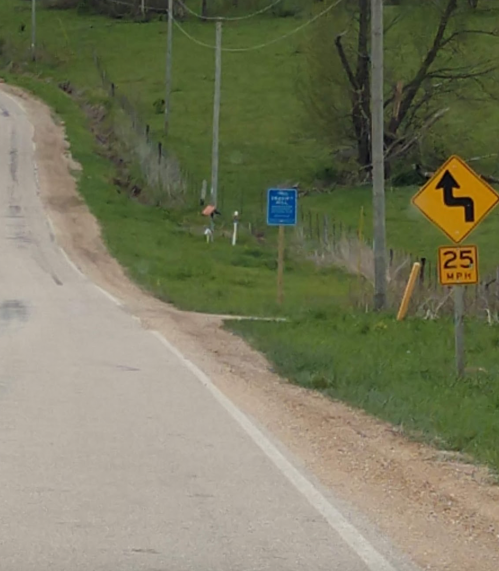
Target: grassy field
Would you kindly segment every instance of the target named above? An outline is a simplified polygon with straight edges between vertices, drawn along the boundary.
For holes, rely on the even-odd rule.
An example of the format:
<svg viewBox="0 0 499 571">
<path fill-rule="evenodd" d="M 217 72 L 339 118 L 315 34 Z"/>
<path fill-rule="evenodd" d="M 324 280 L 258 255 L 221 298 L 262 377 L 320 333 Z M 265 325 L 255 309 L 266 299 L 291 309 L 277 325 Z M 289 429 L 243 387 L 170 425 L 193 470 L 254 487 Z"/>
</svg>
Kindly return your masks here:
<svg viewBox="0 0 499 571">
<path fill-rule="evenodd" d="M 499 452 L 497 445 L 499 434 L 499 388 L 497 382 L 499 367 L 497 356 L 499 344 L 498 326 L 488 327 L 478 322 L 469 322 L 466 327 L 468 357 L 470 368 L 482 368 L 485 372 L 471 372 L 466 379 L 457 380 L 454 375 L 453 328 L 450 320 L 429 321 L 411 320 L 401 323 L 385 316 L 346 311 L 341 309 L 325 310 L 304 311 L 302 316 L 291 323 L 231 322 L 226 326 L 245 337 L 274 363 L 277 372 L 304 387 L 320 391 L 332 398 L 347 402 L 398 426 L 411 436 L 430 442 L 440 448 L 465 452 L 499 471 Z"/>
<path fill-rule="evenodd" d="M 92 61 L 92 50 L 97 49 L 119 89 L 136 98 L 155 134 L 160 137 L 162 117 L 154 113 L 153 101 L 162 96 L 165 36 L 165 23 L 138 24 L 79 16 L 72 12 L 39 12 L 40 63 L 24 65 L 25 75 L 4 73 L 5 77 L 44 98 L 65 121 L 74 156 L 84 167 L 79 183 L 80 191 L 100 221 L 107 244 L 132 277 L 159 297 L 186 309 L 210 312 L 289 316 L 288 324 L 242 323 L 229 325 L 267 355 L 285 376 L 298 383 L 361 407 L 443 447 L 467 451 L 498 469 L 499 459 L 495 446 L 499 436 L 497 378 L 498 328 L 478 321 L 468 322 L 469 364 L 487 370 L 457 382 L 453 373 L 452 325 L 446 320 L 394 322 L 392 315 L 375 316 L 348 309 L 358 281 L 333 268 L 318 269 L 288 248 L 285 306 L 278 308 L 275 302 L 276 288 L 275 251 L 271 242 L 263 245 L 244 233 L 238 248 L 231 248 L 227 235 L 209 246 L 204 243 L 194 211 L 184 213 L 142 206 L 118 193 L 112 182 L 116 168 L 99 152 L 85 116 L 76 101 L 57 88 L 58 81 L 69 80 L 95 103 L 107 103 Z M 223 95 L 221 138 L 221 179 L 225 211 L 243 210 L 243 218 L 261 215 L 265 188 L 288 181 L 309 184 L 329 160 L 319 143 L 302 134 L 303 114 L 294 88 L 301 61 L 301 33 L 262 52 L 224 54 Z M 170 145 L 196 179 L 209 178 L 213 73 L 213 52 L 175 33 L 175 87 Z M 432 258 L 445 239 L 409 206 L 413 188 L 387 190 L 387 226 L 390 246 Z M 361 207 L 365 211 L 366 233 L 370 237 L 371 200 L 369 188 L 339 189 L 327 195 L 306 197 L 302 204 L 314 212 L 328 212 L 346 225 L 357 227 Z M 263 19 L 256 22 L 228 26 L 223 35 L 227 46 L 255 45 L 291 31 L 298 23 L 293 19 Z M 17 28 L 29 19 L 28 3 L 6 0 L 0 4 L 0 37 L 7 38 L 7 49 L 20 60 L 26 57 L 29 38 Z M 479 245 L 483 272 L 491 270 L 499 263 L 494 241 L 499 218 L 496 210 L 471 238 Z M 201 41 L 213 43 L 213 27 L 187 21 L 184 28 Z"/>
</svg>

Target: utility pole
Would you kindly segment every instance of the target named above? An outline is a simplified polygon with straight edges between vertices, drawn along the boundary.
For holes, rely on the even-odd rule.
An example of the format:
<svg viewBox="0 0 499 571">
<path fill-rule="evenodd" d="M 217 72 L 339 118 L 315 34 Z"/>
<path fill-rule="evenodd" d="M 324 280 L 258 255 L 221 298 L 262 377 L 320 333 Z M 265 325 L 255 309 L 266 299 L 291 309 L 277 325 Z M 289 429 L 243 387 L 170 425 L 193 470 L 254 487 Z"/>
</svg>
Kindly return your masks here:
<svg viewBox="0 0 499 571">
<path fill-rule="evenodd" d="M 374 259 L 374 306 L 375 310 L 385 309 L 386 304 L 387 283 L 386 268 L 386 238 L 385 215 L 385 191 L 384 154 L 384 106 L 383 85 L 384 81 L 383 44 L 383 0 L 371 0 L 371 30 L 372 34 L 371 51 L 372 97 L 371 105 L 372 125 L 371 147 L 372 163 L 373 197 Z"/>
<path fill-rule="evenodd" d="M 215 83 L 214 102 L 213 125 L 212 158 L 211 196 L 212 196 L 213 205 L 217 207 L 218 181 L 219 153 L 219 127 L 220 113 L 221 91 L 221 72 L 222 62 L 221 58 L 222 50 L 222 21 L 218 20 L 216 23 L 216 43 L 215 66 Z"/>
<path fill-rule="evenodd" d="M 31 51 L 32 61 L 36 61 L 36 0 L 32 0 L 32 23 L 31 30 L 32 34 L 31 45 Z"/>
<path fill-rule="evenodd" d="M 168 0 L 168 18 L 167 41 L 166 66 L 166 82 L 165 105 L 165 133 L 168 134 L 170 121 L 170 108 L 171 102 L 172 80 L 172 57 L 173 35 L 173 0 Z"/>
</svg>

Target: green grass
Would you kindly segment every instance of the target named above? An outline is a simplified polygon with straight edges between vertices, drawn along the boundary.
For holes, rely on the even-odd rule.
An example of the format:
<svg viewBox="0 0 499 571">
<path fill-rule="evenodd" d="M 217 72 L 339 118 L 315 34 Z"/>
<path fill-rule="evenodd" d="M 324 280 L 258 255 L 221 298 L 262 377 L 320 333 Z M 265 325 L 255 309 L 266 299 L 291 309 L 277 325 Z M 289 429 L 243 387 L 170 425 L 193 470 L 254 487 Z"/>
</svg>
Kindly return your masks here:
<svg viewBox="0 0 499 571">
<path fill-rule="evenodd" d="M 499 346 L 499 326 L 488 327 L 475 321 L 465 324 L 469 366 L 486 369 L 459 380 L 454 375 L 453 329 L 449 320 L 431 321 L 410 320 L 396 323 L 391 316 L 359 313 L 338 309 L 322 310 L 303 313 L 302 317 L 290 323 L 230 322 L 225 326 L 244 337 L 274 363 L 278 372 L 303 387 L 320 391 L 332 398 L 344 401 L 403 428 L 406 433 L 449 450 L 464 451 L 499 471 L 499 396 L 497 351 Z"/>
</svg>

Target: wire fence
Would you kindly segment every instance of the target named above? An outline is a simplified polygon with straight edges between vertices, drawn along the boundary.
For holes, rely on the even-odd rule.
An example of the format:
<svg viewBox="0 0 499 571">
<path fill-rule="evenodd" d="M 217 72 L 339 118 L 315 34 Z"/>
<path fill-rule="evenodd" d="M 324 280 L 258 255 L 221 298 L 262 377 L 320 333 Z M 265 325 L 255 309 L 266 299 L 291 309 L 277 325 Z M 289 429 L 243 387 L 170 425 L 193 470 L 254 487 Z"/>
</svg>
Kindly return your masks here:
<svg viewBox="0 0 499 571">
<path fill-rule="evenodd" d="M 109 75 L 101 58 L 94 52 L 94 61 L 104 89 L 111 99 L 121 111 L 121 115 L 114 121 L 113 128 L 118 138 L 134 156 L 140 168 L 145 186 L 140 195 L 150 204 L 163 207 L 181 207 L 191 210 L 197 209 L 201 211 L 204 204 L 210 203 L 211 197 L 207 177 L 203 180 L 194 176 L 184 167 L 179 162 L 175 156 L 162 140 L 154 139 L 150 125 L 142 117 L 138 110 L 140 105 L 132 103 L 127 94 L 121 90 Z M 228 234 L 232 223 L 233 214 L 237 211 L 241 220 L 240 229 L 241 233 L 254 236 L 261 242 L 265 242 L 268 235 L 266 224 L 266 190 L 262 189 L 257 200 L 249 200 L 242 186 L 236 189 L 227 187 L 222 180 L 219 186 L 217 208 L 220 212 L 217 226 L 219 233 Z M 201 226 L 210 226 L 208 219 L 204 218 Z"/>
<path fill-rule="evenodd" d="M 356 301 L 362 304 L 370 304 L 365 299 L 370 299 L 374 280 L 374 261 L 373 244 L 363 233 L 360 226 L 356 228 L 346 225 L 327 214 L 301 209 L 296 238 L 296 246 L 319 267 L 339 267 L 351 274 L 358 276 L 362 294 Z M 449 313 L 453 310 L 452 297 L 452 288 L 440 285 L 438 270 L 436 249 L 424 256 L 417 256 L 409 252 L 395 249 L 388 249 L 387 257 L 388 302 L 393 309 L 399 304 L 414 263 L 419 261 L 420 269 L 417 285 L 411 302 L 412 311 L 427 319 L 432 319 L 443 313 Z M 483 274 L 479 283 L 466 287 L 466 306 L 468 314 L 476 315 L 486 318 L 490 324 L 499 322 L 499 266 L 494 270 Z"/>
<path fill-rule="evenodd" d="M 145 185 L 145 189 L 140 189 L 141 199 L 150 204 L 155 206 L 175 208 L 180 207 L 193 207 L 199 195 L 201 184 L 186 170 L 182 168 L 176 157 L 167 149 L 162 141 L 152 139 L 150 125 L 142 119 L 141 115 L 137 108 L 110 78 L 99 56 L 94 53 L 94 61 L 100 76 L 104 88 L 110 97 L 120 110 L 122 114 L 115 118 L 113 126 L 116 135 L 138 162 Z"/>
</svg>

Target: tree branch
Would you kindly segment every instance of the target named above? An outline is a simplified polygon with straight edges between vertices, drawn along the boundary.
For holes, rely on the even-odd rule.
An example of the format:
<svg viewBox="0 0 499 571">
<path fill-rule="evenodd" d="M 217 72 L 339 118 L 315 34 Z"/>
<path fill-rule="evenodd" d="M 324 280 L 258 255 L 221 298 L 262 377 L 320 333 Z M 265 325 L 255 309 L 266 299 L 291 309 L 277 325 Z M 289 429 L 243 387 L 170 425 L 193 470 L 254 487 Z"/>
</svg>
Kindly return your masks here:
<svg viewBox="0 0 499 571">
<path fill-rule="evenodd" d="M 392 159 L 405 153 L 421 138 L 422 134 L 428 130 L 432 126 L 445 114 L 451 109 L 447 107 L 440 110 L 435 113 L 428 119 L 425 122 L 420 128 L 417 133 L 414 134 L 409 138 L 404 137 L 394 142 L 392 146 L 385 152 L 387 159 Z M 407 138 L 406 142 L 403 141 Z"/>
<path fill-rule="evenodd" d="M 432 45 L 415 77 L 406 87 L 406 92 L 401 105 L 398 124 L 403 121 L 413 102 L 422 84 L 428 73 L 429 69 L 436 59 L 444 41 L 444 36 L 451 17 L 457 8 L 457 0 L 448 0 L 446 7 L 440 19 L 439 25 L 433 41 Z"/>
<path fill-rule="evenodd" d="M 356 91 L 359 89 L 356 78 L 353 72 L 345 52 L 341 41 L 343 36 L 345 32 L 335 37 L 335 45 L 337 49 L 340 60 L 353 90 Z"/>
</svg>

